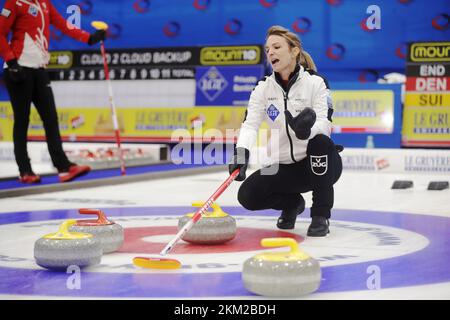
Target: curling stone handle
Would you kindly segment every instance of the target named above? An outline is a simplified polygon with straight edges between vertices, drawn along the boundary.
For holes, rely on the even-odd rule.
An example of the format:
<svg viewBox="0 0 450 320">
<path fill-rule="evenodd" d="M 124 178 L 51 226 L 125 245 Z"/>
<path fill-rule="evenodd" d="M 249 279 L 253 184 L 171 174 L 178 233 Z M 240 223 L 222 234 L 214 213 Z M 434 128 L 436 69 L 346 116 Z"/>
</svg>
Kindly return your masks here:
<svg viewBox="0 0 450 320">
<path fill-rule="evenodd" d="M 193 207 L 202 207 L 204 204 L 204 202 L 198 201 L 194 202 L 192 204 Z M 210 206 L 213 208 L 215 203 L 214 203 Z"/>
<path fill-rule="evenodd" d="M 211 207 L 213 210 L 213 215 L 220 215 L 225 214 L 225 213 L 219 205 L 215 202 L 211 205 Z M 197 201 L 192 203 L 192 206 L 197 207 L 202 207 L 204 204 L 204 202 Z"/>
<path fill-rule="evenodd" d="M 71 219 L 63 222 L 60 226 L 58 232 L 58 236 L 66 237 L 70 235 L 70 233 L 69 229 L 72 225 L 76 224 L 76 220 Z"/>
<path fill-rule="evenodd" d="M 290 253 L 298 253 L 299 251 L 297 242 L 294 239 L 285 237 L 286 238 L 265 238 L 261 240 L 261 245 L 264 247 L 283 247 L 287 246 L 291 249 Z"/>
<path fill-rule="evenodd" d="M 107 224 L 111 222 L 106 218 L 106 217 L 103 211 L 99 209 L 95 209 L 81 208 L 83 209 L 79 209 L 79 213 L 82 214 L 93 214 L 97 215 L 97 220 L 96 222 L 100 224 Z"/>
<path fill-rule="evenodd" d="M 164 256 L 171 251 L 177 242 L 181 239 L 184 234 L 188 232 L 197 221 L 202 218 L 202 216 L 216 200 L 230 185 L 234 180 L 239 173 L 239 169 L 236 169 L 218 188 L 202 206 L 182 228 L 178 232 L 174 239 L 166 245 L 166 247 L 161 251 L 160 255 Z"/>
</svg>

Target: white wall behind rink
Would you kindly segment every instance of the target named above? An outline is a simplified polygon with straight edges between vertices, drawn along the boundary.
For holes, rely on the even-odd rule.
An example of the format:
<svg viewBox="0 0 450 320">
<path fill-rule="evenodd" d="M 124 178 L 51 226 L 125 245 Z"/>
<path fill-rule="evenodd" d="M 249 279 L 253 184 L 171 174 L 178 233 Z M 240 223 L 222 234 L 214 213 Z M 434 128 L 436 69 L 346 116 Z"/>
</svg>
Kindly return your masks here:
<svg viewBox="0 0 450 320">
<path fill-rule="evenodd" d="M 450 150 L 412 149 L 383 149 L 345 148 L 341 154 L 344 171 L 361 172 L 388 173 L 413 174 L 441 175 L 450 176 Z M 46 142 L 29 142 L 28 147 L 29 155 L 36 173 L 46 173 L 55 172 L 49 158 Z M 13 146 L 13 142 L 0 142 L 0 177 L 11 176 L 18 174 L 17 166 L 14 159 Z M 116 147 L 115 143 L 72 143 L 64 142 L 63 146 L 65 150 L 70 150 L 89 149 L 94 151 L 98 148 Z M 157 153 L 164 144 L 123 144 L 123 148 L 139 148 Z M 265 159 L 265 147 L 255 147 L 252 151 L 252 155 L 260 158 L 250 162 L 256 164 L 253 168 L 258 167 L 259 160 Z"/>
<path fill-rule="evenodd" d="M 445 174 L 450 175 L 450 150 L 411 149 L 369 149 L 347 148 L 341 153 L 344 170 L 387 173 L 401 173 L 434 174 L 440 175 Z"/>
<path fill-rule="evenodd" d="M 414 174 L 450 175 L 450 150 L 411 149 L 394 149 L 346 148 L 340 154 L 342 159 L 344 171 L 361 172 L 387 173 Z M 254 169 L 261 167 L 261 163 L 267 160 L 266 151 L 265 147 L 255 147 L 252 151 L 250 160 L 251 168 Z"/>
<path fill-rule="evenodd" d="M 191 107 L 195 105 L 195 90 L 196 83 L 194 79 L 184 79 L 180 80 L 144 80 L 136 81 L 116 80 L 112 81 L 112 85 L 116 106 L 121 108 L 132 107 Z M 108 90 L 106 81 L 53 81 L 51 84 L 55 97 L 57 108 L 72 107 L 80 108 L 87 107 L 109 107 L 109 101 Z"/>
<path fill-rule="evenodd" d="M 48 151 L 46 142 L 28 142 L 28 151 L 33 169 L 36 174 L 45 174 L 56 173 L 56 169 L 52 165 Z M 14 157 L 13 142 L 0 142 L 0 178 L 18 176 L 19 172 Z M 105 149 L 117 147 L 115 143 L 74 143 L 64 142 L 63 147 L 65 151 L 75 151 L 83 149 L 87 149 L 91 151 L 95 151 L 101 148 Z M 155 158 L 155 161 L 159 159 L 160 149 L 167 146 L 163 144 L 122 144 L 122 148 L 125 149 L 130 148 L 134 150 L 141 148 L 146 153 L 154 154 Z"/>
</svg>

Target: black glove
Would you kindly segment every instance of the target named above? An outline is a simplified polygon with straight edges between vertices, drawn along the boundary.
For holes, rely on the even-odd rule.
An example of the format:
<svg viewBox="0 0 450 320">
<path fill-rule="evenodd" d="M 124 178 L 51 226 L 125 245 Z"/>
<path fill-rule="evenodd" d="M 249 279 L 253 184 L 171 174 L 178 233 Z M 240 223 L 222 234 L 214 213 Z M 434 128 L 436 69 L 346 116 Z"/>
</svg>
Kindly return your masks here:
<svg viewBox="0 0 450 320">
<path fill-rule="evenodd" d="M 18 64 L 17 59 L 12 59 L 7 62 L 8 68 L 9 76 L 12 82 L 19 83 L 25 80 L 26 78 L 26 73 L 24 69 Z"/>
<path fill-rule="evenodd" d="M 229 165 L 229 172 L 230 174 L 234 171 L 239 168 L 240 170 L 239 174 L 236 176 L 235 180 L 238 181 L 242 181 L 246 179 L 246 172 L 248 165 L 249 161 L 250 153 L 246 148 L 239 147 L 234 150 L 234 155 L 230 164 Z"/>
<path fill-rule="evenodd" d="M 311 129 L 314 124 L 316 120 L 316 115 L 315 111 L 311 108 L 307 107 L 300 112 L 296 117 L 293 117 L 291 113 L 287 110 L 285 110 L 285 115 L 288 123 L 291 128 L 295 133 L 296 137 L 301 140 L 305 140 L 309 137 L 311 133 Z"/>
<path fill-rule="evenodd" d="M 101 41 L 104 41 L 106 38 L 106 31 L 102 29 L 100 29 L 90 35 L 88 42 L 88 44 L 92 46 L 93 45 Z"/>
</svg>

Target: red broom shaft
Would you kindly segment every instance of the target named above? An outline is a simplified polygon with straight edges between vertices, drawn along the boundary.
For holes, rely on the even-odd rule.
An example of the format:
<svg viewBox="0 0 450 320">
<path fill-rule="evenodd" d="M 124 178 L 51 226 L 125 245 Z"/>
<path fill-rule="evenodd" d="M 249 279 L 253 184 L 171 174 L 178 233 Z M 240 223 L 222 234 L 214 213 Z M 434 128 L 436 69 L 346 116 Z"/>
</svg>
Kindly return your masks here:
<svg viewBox="0 0 450 320">
<path fill-rule="evenodd" d="M 188 232 L 192 227 L 202 216 L 209 208 L 214 202 L 229 186 L 234 180 L 239 173 L 240 169 L 237 169 L 231 173 L 231 174 L 226 180 L 214 193 L 204 204 L 193 216 L 190 221 L 183 226 L 171 242 L 168 243 L 165 248 L 161 251 L 160 255 L 165 255 L 170 252 L 178 241 L 182 238 L 184 234 Z"/>
<path fill-rule="evenodd" d="M 115 132 L 116 142 L 118 147 L 121 166 L 121 174 L 124 175 L 126 174 L 125 164 L 123 152 L 121 146 L 121 140 L 119 127 L 117 119 L 115 104 L 112 88 L 107 60 L 105 47 L 103 41 L 101 43 L 101 50 L 105 75 L 105 78 L 108 84 L 108 90 L 112 116 L 113 125 Z"/>
</svg>

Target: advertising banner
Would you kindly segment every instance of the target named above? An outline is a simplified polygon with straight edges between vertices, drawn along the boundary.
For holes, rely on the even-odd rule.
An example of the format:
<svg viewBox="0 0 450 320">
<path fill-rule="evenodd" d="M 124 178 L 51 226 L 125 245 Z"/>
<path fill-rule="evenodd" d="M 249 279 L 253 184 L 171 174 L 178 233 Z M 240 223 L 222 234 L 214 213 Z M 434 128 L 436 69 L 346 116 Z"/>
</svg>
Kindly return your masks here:
<svg viewBox="0 0 450 320">
<path fill-rule="evenodd" d="M 113 80 L 138 80 L 161 79 L 195 79 L 195 66 L 203 65 L 210 66 L 257 65 L 262 63 L 263 57 L 263 51 L 261 45 L 243 45 L 237 46 L 195 47 L 139 48 L 135 49 L 108 49 L 106 55 L 112 81 Z M 48 68 L 52 80 L 75 80 L 84 81 L 105 79 L 103 68 L 103 58 L 99 50 L 77 50 L 73 51 L 52 51 Z"/>
<path fill-rule="evenodd" d="M 352 148 L 359 148 L 363 147 L 372 148 L 399 148 L 401 144 L 401 84 L 358 83 L 334 82 L 330 84 L 334 112 L 333 113 L 332 122 L 333 126 L 332 137 L 336 143 Z"/>
<path fill-rule="evenodd" d="M 196 67 L 196 97 L 195 104 L 198 106 L 209 106 L 213 105 L 222 106 L 247 106 L 250 95 L 257 83 L 262 77 L 264 72 L 263 67 L 259 65 L 260 66 L 219 67 L 214 66 L 208 67 Z"/>
<path fill-rule="evenodd" d="M 387 173 L 398 173 L 431 174 L 446 174 L 450 173 L 450 154 L 445 150 L 404 149 L 369 149 L 347 148 L 341 154 L 343 166 L 344 170 L 368 172 Z"/>
<path fill-rule="evenodd" d="M 12 141 L 13 125 L 13 111 L 11 107 L 11 105 L 9 101 L 1 101 L 0 104 L 0 141 Z"/>
<path fill-rule="evenodd" d="M 263 60 L 262 57 L 263 52 L 261 46 L 257 45 L 244 45 L 242 46 L 229 46 L 207 47 L 202 48 L 200 54 L 200 65 L 254 65 L 261 64 Z"/>
<path fill-rule="evenodd" d="M 339 133 L 353 132 L 357 133 L 392 133 L 394 126 L 394 92 L 390 90 L 336 90 L 331 92 L 334 110 L 333 117 L 333 128 L 334 132 Z"/>
<path fill-rule="evenodd" d="M 195 71 L 194 66 L 199 64 L 200 47 L 180 47 L 178 48 L 158 48 L 136 49 L 112 49 L 108 50 L 106 55 L 108 64 L 110 71 L 110 78 L 113 80 L 141 80 L 164 79 L 195 79 Z M 80 81 L 99 80 L 105 79 L 102 54 L 97 50 L 86 50 L 84 51 L 52 51 L 50 61 L 48 68 L 51 80 L 55 81 L 62 80 L 76 80 Z"/>
<path fill-rule="evenodd" d="M 245 113 L 245 107 L 210 107 L 172 108 L 117 108 L 117 115 L 119 127 L 123 141 L 134 142 L 142 142 L 199 141 L 234 142 L 236 138 Z M 64 108 L 58 110 L 59 124 L 62 138 L 66 141 L 115 141 L 114 131 L 109 108 Z M 1 141 L 12 141 L 12 128 L 13 124 L 12 109 L 9 103 L 3 102 L 0 106 Z M 30 123 L 28 132 L 29 140 L 45 140 L 45 134 L 42 122 L 36 110 L 32 108 L 30 118 Z"/>
<path fill-rule="evenodd" d="M 176 66 L 199 65 L 199 57 L 200 47 L 170 47 L 166 48 L 149 48 L 127 49 L 108 49 L 106 54 L 108 64 L 112 67 L 151 66 Z M 50 59 L 49 69 L 87 68 L 98 67 L 103 68 L 103 59 L 100 50 L 77 50 L 75 51 L 52 51 Z"/>
<path fill-rule="evenodd" d="M 131 106 L 123 107 L 118 106 L 117 111 L 119 126 L 124 140 L 132 142 L 147 141 L 170 141 L 175 130 L 182 130 L 188 135 L 209 130 L 208 135 L 221 141 L 231 139 L 224 137 L 227 129 L 236 130 L 240 128 L 246 109 L 246 100 L 249 96 L 248 92 L 240 97 L 237 93 L 227 95 L 223 98 L 218 95 L 214 103 L 206 104 L 206 98 L 202 97 L 204 106 L 181 107 L 135 107 Z M 373 90 L 358 90 L 354 89 L 332 90 L 332 98 L 335 110 L 333 120 L 334 140 L 346 146 L 364 146 L 368 134 L 376 135 L 377 146 L 390 147 L 394 146 L 398 147 L 400 143 L 398 106 L 399 102 L 399 85 L 373 85 Z M 63 139 L 74 141 L 114 141 L 114 136 L 109 107 L 92 107 L 85 105 L 78 107 L 69 105 L 58 109 L 59 123 Z M 12 109 L 8 101 L 0 103 L 0 136 L 3 141 L 11 141 L 13 121 Z M 36 110 L 32 107 L 30 119 L 29 135 L 30 139 L 44 140 L 44 132 L 42 123 Z M 446 120 L 445 115 L 437 114 L 425 119 L 433 122 Z M 257 78 L 247 74 L 246 76 L 238 76 L 242 79 Z M 233 71 L 231 74 L 240 74 Z M 241 67 L 235 67 L 241 71 Z"/>
</svg>

